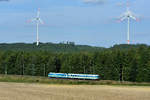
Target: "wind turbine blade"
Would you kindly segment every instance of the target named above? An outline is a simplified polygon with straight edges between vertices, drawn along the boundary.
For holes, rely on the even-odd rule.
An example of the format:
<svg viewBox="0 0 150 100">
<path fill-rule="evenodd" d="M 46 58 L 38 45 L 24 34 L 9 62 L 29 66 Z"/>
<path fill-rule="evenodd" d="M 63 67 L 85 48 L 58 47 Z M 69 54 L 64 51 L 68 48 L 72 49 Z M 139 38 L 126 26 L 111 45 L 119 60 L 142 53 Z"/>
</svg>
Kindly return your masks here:
<svg viewBox="0 0 150 100">
<path fill-rule="evenodd" d="M 135 16 L 131 15 L 130 17 L 135 20 L 137 20 L 137 18 Z"/>
<path fill-rule="evenodd" d="M 36 21 L 36 18 L 35 18 L 30 21 L 32 22 Z"/>
<path fill-rule="evenodd" d="M 44 24 L 43 19 L 42 21 L 39 17 L 39 22 L 42 24 Z"/>
<path fill-rule="evenodd" d="M 29 20 L 26 21 L 29 23 L 36 21 L 36 18 Z"/>
<path fill-rule="evenodd" d="M 123 17 L 126 16 L 126 13 L 123 13 L 118 17 L 121 18 Z"/>
<path fill-rule="evenodd" d="M 41 17 L 40 16 L 40 9 L 38 7 L 37 18 Z"/>
<path fill-rule="evenodd" d="M 31 23 L 32 21 L 31 20 L 27 20 L 27 23 Z"/>
<path fill-rule="evenodd" d="M 135 17 L 137 16 L 131 15 L 130 17 L 135 20 L 138 21 L 139 21 L 139 18 Z"/>
<path fill-rule="evenodd" d="M 139 21 L 139 20 L 133 12 L 129 12 L 131 13 L 130 16 L 131 18 L 137 21 Z"/>
<path fill-rule="evenodd" d="M 139 17 L 138 19 L 134 14 L 131 14 L 130 17 L 135 20 L 138 21 L 139 21 Z"/>
<path fill-rule="evenodd" d="M 127 11 L 129 11 L 130 7 L 130 5 L 129 1 L 127 1 L 126 6 Z"/>
<path fill-rule="evenodd" d="M 128 17 L 124 16 L 120 18 L 120 21 L 122 21 L 126 19 Z"/>
</svg>

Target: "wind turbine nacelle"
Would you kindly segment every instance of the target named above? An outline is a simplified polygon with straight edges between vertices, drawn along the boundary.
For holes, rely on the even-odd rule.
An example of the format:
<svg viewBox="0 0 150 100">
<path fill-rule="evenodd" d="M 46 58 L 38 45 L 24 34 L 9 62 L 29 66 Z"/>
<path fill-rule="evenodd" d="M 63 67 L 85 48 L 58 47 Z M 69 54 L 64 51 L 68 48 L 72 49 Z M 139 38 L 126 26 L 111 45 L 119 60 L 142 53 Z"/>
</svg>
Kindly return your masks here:
<svg viewBox="0 0 150 100">
<path fill-rule="evenodd" d="M 36 20 L 40 20 L 40 18 L 36 18 Z"/>
</svg>

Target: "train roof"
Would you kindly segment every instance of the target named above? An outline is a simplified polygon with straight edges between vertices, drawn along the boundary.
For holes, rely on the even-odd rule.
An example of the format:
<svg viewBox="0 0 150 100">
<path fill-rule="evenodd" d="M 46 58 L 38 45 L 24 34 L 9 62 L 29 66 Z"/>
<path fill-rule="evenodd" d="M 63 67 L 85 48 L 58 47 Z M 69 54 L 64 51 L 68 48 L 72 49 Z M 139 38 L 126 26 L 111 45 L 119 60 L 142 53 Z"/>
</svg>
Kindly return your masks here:
<svg viewBox="0 0 150 100">
<path fill-rule="evenodd" d="M 96 76 L 100 76 L 97 74 L 82 74 L 70 73 L 59 73 L 51 72 L 48 74 L 63 74 L 76 75 L 89 75 Z"/>
</svg>

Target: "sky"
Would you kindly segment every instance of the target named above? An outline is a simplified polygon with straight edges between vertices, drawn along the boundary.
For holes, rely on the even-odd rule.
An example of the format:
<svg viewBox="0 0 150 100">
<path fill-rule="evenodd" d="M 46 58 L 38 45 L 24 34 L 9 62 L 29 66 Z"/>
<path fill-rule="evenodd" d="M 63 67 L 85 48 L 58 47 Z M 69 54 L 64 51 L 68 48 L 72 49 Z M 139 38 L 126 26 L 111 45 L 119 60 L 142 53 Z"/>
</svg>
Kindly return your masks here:
<svg viewBox="0 0 150 100">
<path fill-rule="evenodd" d="M 40 25 L 39 32 L 39 37 L 40 42 L 50 42 L 57 43 L 69 41 L 74 42 L 77 44 L 104 47 L 108 47 L 112 46 L 116 44 L 125 44 L 127 41 L 127 21 L 125 21 L 118 23 L 116 19 L 123 13 L 126 11 L 125 0 L 9 0 L 8 2 L 4 0 L 0 0 L 0 43 L 24 43 L 22 42 L 28 43 L 32 43 L 36 41 L 36 23 L 34 22 L 30 23 L 27 21 L 36 17 L 37 9 L 40 8 L 40 16 L 44 23 L 43 25 Z M 142 43 L 150 45 L 150 27 L 149 29 L 150 21 L 150 14 L 149 12 L 150 8 L 149 3 L 150 5 L 150 0 L 128 0 L 130 3 L 130 10 L 136 14 L 141 20 L 137 22 L 133 20 L 131 22 L 131 31 L 130 38 L 132 44 Z"/>
</svg>

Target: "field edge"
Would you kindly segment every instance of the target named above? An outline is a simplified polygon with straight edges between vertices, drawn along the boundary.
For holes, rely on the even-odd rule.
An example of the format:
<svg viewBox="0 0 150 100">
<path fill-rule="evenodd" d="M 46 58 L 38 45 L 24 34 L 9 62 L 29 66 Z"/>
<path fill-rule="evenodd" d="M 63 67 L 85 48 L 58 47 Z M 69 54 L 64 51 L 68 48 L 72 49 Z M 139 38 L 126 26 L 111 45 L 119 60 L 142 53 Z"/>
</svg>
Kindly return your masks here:
<svg viewBox="0 0 150 100">
<path fill-rule="evenodd" d="M 116 85 L 131 86 L 150 86 L 150 83 L 142 82 L 125 82 L 127 81 L 122 82 L 109 80 L 99 80 L 95 81 L 89 80 L 72 80 L 56 79 L 50 79 L 47 77 L 31 76 L 14 75 L 0 75 L 0 82 L 8 82 L 23 83 L 33 83 L 48 84 L 62 84 L 66 85 L 64 84 L 69 85 Z"/>
</svg>

